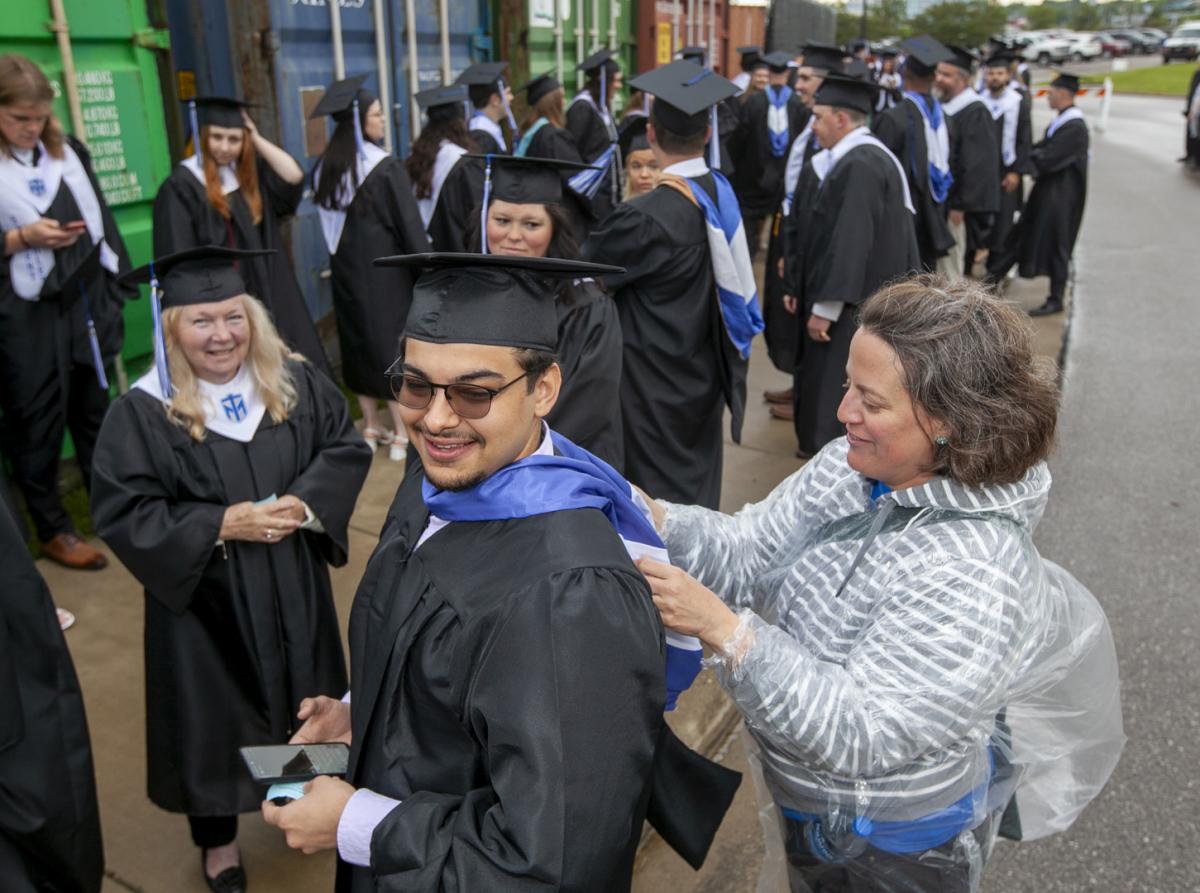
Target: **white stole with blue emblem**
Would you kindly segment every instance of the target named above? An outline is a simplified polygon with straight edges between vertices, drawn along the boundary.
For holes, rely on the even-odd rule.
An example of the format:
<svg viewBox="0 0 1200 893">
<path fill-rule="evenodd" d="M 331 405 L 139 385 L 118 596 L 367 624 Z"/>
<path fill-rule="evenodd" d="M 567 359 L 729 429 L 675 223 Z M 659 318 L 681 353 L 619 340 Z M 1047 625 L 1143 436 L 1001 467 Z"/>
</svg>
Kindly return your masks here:
<svg viewBox="0 0 1200 893">
<path fill-rule="evenodd" d="M 255 379 L 244 363 L 234 378 L 225 384 L 213 384 L 197 378 L 197 382 L 205 411 L 205 428 L 228 438 L 245 443 L 252 440 L 265 413 L 265 405 L 261 400 Z M 164 403 L 170 402 L 163 399 L 161 388 L 155 369 L 151 368 L 148 372 L 136 381 L 133 387 L 148 393 Z"/>
</svg>

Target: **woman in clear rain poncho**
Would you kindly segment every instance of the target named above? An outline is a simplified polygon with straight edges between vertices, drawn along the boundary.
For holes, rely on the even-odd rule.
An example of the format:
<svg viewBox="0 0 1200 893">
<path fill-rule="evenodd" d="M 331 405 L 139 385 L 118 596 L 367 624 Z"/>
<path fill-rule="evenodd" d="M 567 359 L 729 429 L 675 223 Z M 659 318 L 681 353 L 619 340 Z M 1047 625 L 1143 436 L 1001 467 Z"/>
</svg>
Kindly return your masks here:
<svg viewBox="0 0 1200 893">
<path fill-rule="evenodd" d="M 766 873 L 786 868 L 792 890 L 975 891 L 997 830 L 1028 839 L 1066 828 L 1107 780 L 1123 744 L 1115 653 L 1104 614 L 1090 594 L 1066 572 L 1040 557 L 1030 538 L 1047 502 L 1051 479 L 1044 459 L 1052 447 L 1058 405 L 1052 373 L 1039 367 L 1022 313 L 971 284 L 921 277 L 884 288 L 863 305 L 847 368 L 847 392 L 838 414 L 848 431 L 761 501 L 732 516 L 699 507 L 656 504 L 656 520 L 677 568 L 642 561 L 667 627 L 700 637 L 714 652 L 713 664 L 759 746 L 769 817 L 777 809 L 786 860 L 768 860 Z"/>
</svg>

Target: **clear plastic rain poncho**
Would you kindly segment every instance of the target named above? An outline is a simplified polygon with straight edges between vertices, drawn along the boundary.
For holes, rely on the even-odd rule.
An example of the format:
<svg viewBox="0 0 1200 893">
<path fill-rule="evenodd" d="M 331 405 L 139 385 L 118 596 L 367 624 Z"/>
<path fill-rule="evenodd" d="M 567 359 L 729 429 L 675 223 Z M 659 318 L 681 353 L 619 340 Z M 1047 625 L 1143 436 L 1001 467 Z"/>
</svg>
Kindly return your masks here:
<svg viewBox="0 0 1200 893">
<path fill-rule="evenodd" d="M 1013 485 L 968 489 L 945 477 L 872 499 L 869 482 L 847 465 L 845 440 L 834 442 L 761 502 L 731 516 L 696 507 L 669 505 L 664 537 L 673 560 L 740 613 L 739 629 L 713 661 L 719 678 L 737 705 L 758 748 L 771 826 L 785 836 L 792 890 L 808 890 L 813 879 L 876 881 L 883 889 L 926 890 L 931 870 L 956 876 L 958 889 L 978 890 L 983 864 L 1003 818 L 1007 834 L 1029 840 L 1066 829 L 1108 780 L 1123 746 L 1117 663 L 1108 624 L 1098 603 L 1077 580 L 1039 555 L 1030 538 L 1046 504 L 1051 475 L 1042 463 Z M 768 859 L 767 870 L 781 871 L 779 859 Z"/>
</svg>

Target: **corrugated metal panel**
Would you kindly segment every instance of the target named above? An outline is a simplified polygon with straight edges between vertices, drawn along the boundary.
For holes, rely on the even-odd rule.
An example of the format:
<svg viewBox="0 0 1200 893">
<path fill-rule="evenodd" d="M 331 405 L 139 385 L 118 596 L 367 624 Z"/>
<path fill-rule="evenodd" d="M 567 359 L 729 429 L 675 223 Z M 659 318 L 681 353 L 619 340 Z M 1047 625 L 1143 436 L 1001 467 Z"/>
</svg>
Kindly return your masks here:
<svg viewBox="0 0 1200 893">
<path fill-rule="evenodd" d="M 738 68 L 727 69 L 728 23 L 729 10 L 726 0 L 638 0 L 637 51 L 639 70 L 645 71 L 670 61 L 676 51 L 685 46 L 708 46 L 714 69 L 727 76 L 737 73 Z"/>
<path fill-rule="evenodd" d="M 782 50 L 792 53 L 806 42 L 836 43 L 836 8 L 811 0 L 772 0 L 767 19 L 766 31 L 767 35 L 766 42 L 769 51 Z"/>
</svg>

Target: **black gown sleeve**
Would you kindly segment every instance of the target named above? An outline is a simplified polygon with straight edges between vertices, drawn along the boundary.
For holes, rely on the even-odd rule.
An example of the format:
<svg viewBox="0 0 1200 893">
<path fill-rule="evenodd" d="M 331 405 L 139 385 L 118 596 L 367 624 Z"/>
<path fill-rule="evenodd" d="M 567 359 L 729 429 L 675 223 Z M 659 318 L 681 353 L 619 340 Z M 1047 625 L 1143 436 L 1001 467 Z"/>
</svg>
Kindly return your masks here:
<svg viewBox="0 0 1200 893">
<path fill-rule="evenodd" d="M 133 390 L 110 406 L 97 441 L 92 467 L 91 513 L 97 532 L 140 583 L 171 610 L 181 615 L 186 610 L 216 547 L 226 506 L 205 502 L 178 501 L 173 497 L 174 452 L 165 435 L 166 418 L 159 425 L 149 414 L 163 411 L 160 405 L 138 407 L 134 401 L 150 402 L 153 398 Z"/>
<path fill-rule="evenodd" d="M 1019 110 L 1015 146 L 1016 157 L 1011 170 L 1021 174 L 1032 174 L 1034 170 L 1031 160 L 1032 144 L 1032 135 L 1031 104 L 1028 98 L 1023 98 Z"/>
<path fill-rule="evenodd" d="M 287 490 L 307 504 L 323 527 L 324 560 L 336 567 L 344 564 L 348 553 L 348 523 L 371 462 L 371 451 L 353 425 L 345 398 L 330 380 L 308 363 L 292 363 L 293 374 L 305 376 L 305 387 L 310 396 L 316 433 L 315 455 Z"/>
<path fill-rule="evenodd" d="M 1044 140 L 1033 147 L 1030 158 L 1036 176 L 1040 177 L 1063 170 L 1078 162 L 1081 155 L 1086 156 L 1088 149 L 1089 135 L 1085 125 L 1072 123 L 1064 126 L 1054 134 L 1052 138 Z"/>
<path fill-rule="evenodd" d="M 156 258 L 203 244 L 198 237 L 197 227 L 202 225 L 199 214 L 208 212 L 207 206 L 203 209 L 196 207 L 197 203 L 184 193 L 185 183 L 180 182 L 179 167 L 175 173 L 162 182 L 153 204 L 153 251 Z M 184 172 L 184 176 L 191 177 L 190 173 Z"/>
<path fill-rule="evenodd" d="M 260 157 L 257 164 L 260 190 L 264 200 L 269 205 L 277 220 L 294 215 L 302 199 L 304 190 L 304 179 L 295 184 L 289 183 L 279 176 L 269 164 Z"/>
<path fill-rule="evenodd" d="M 951 165 L 954 181 L 947 204 L 950 209 L 970 212 L 995 210 L 998 198 L 999 164 L 998 145 L 995 140 L 994 122 L 980 103 L 974 103 L 952 121 L 951 140 Z"/>
<path fill-rule="evenodd" d="M 873 133 L 896 157 L 901 159 L 903 164 L 904 133 L 897 120 L 897 115 L 889 110 L 874 117 L 871 123 L 871 129 Z"/>
<path fill-rule="evenodd" d="M 389 211 L 389 223 L 397 245 L 403 246 L 405 253 L 422 253 L 431 250 L 428 236 L 425 231 L 410 180 L 403 163 L 397 160 L 389 169 L 387 179 L 386 200 Z"/>
<path fill-rule="evenodd" d="M 648 276 L 661 275 L 670 270 L 672 253 L 669 236 L 654 218 L 640 210 L 635 203 L 627 202 L 619 206 L 591 233 L 581 249 L 581 260 L 624 267 L 625 273 L 605 275 L 603 285 L 619 300 L 619 290 L 637 283 Z"/>
<path fill-rule="evenodd" d="M 834 209 L 832 222 L 824 215 L 814 221 L 814 228 L 830 227 L 821 240 L 829 249 L 810 259 L 813 275 L 805 277 L 805 293 L 806 313 L 813 303 L 830 302 L 859 303 L 864 297 L 864 283 L 874 245 L 874 234 L 880 231 L 878 220 L 883 211 L 886 182 L 879 165 L 869 163 L 847 164 L 844 158 L 839 171 L 823 184 L 822 205 Z"/>
<path fill-rule="evenodd" d="M 463 157 L 458 160 L 447 176 L 438 195 L 437 203 L 428 228 L 429 238 L 435 251 L 446 252 L 461 252 L 478 250 L 478 246 L 467 247 L 465 229 L 470 216 L 478 209 L 482 202 L 484 174 L 483 167 L 477 159 Z"/>
<path fill-rule="evenodd" d="M 615 874 L 630 862 L 639 832 L 636 820 L 648 797 L 651 763 L 660 728 L 664 689 L 659 623 L 645 611 L 649 601 L 640 582 L 629 573 L 597 568 L 581 568 L 544 578 L 513 597 L 511 613 L 488 642 L 466 683 L 464 720 L 486 751 L 487 776 L 464 795 L 415 790 L 375 828 L 371 846 L 371 867 L 379 893 L 486 891 L 607 890 L 627 889 L 630 878 Z"/>
</svg>

